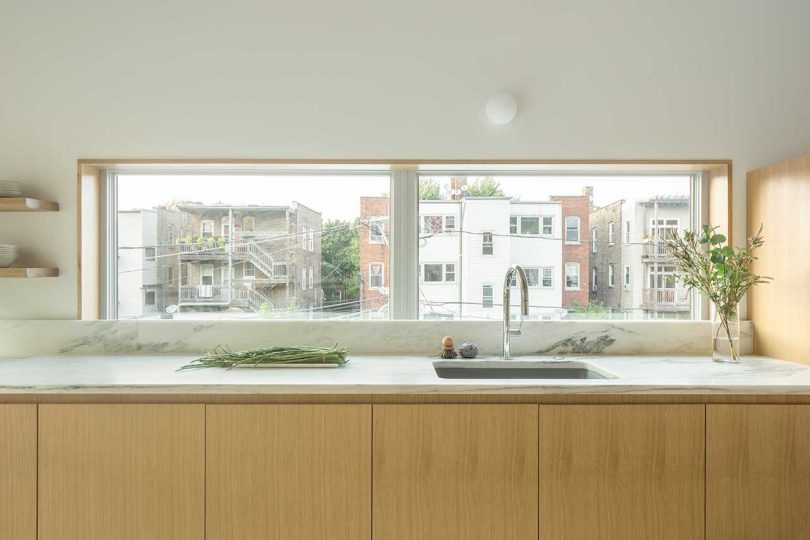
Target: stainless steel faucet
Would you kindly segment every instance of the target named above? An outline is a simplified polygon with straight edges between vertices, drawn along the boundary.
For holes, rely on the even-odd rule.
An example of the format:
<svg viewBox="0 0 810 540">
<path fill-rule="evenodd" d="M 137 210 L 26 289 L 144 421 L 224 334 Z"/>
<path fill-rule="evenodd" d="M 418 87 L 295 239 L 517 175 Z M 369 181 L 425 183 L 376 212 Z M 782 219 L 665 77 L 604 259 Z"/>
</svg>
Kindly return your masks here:
<svg viewBox="0 0 810 540">
<path fill-rule="evenodd" d="M 511 282 L 516 275 L 520 289 L 521 297 L 521 315 L 525 317 L 529 315 L 529 304 L 528 283 L 524 269 L 519 265 L 513 265 L 507 270 L 504 281 L 503 294 L 503 346 L 502 359 L 511 359 L 510 348 L 510 340 L 511 336 L 518 336 L 522 334 L 520 329 L 514 330 L 510 329 L 510 316 Z"/>
</svg>

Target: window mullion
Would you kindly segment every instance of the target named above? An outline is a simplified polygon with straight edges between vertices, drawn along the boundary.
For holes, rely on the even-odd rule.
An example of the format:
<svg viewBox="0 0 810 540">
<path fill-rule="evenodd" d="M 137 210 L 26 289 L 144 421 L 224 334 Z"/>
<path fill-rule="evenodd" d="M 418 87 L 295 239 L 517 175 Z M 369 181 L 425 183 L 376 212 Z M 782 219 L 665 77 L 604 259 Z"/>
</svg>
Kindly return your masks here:
<svg viewBox="0 0 810 540">
<path fill-rule="evenodd" d="M 394 169 L 391 174 L 390 223 L 391 233 L 390 260 L 390 287 L 389 310 L 391 319 L 418 319 L 418 178 L 416 169 Z"/>
</svg>

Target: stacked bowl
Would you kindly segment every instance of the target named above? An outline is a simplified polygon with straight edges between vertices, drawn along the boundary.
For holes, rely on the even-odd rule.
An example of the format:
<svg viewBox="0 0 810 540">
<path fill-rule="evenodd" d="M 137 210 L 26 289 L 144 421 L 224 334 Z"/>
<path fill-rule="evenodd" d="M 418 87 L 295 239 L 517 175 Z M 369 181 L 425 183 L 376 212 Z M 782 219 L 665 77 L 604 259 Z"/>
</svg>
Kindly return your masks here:
<svg viewBox="0 0 810 540">
<path fill-rule="evenodd" d="M 22 194 L 20 190 L 20 186 L 19 182 L 8 180 L 0 179 L 0 197 L 21 197 Z"/>
<path fill-rule="evenodd" d="M 10 266 L 16 259 L 18 254 L 18 250 L 16 246 L 8 244 L 0 244 L 0 268 L 6 268 Z"/>
</svg>

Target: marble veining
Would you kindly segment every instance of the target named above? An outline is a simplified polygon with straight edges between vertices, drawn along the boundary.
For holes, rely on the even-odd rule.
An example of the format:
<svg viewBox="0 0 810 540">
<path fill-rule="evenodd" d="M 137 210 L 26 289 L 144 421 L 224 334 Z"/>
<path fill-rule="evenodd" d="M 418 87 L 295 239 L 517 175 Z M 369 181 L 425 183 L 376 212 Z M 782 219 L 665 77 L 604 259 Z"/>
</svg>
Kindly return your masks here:
<svg viewBox="0 0 810 540">
<path fill-rule="evenodd" d="M 503 379 L 466 380 L 438 378 L 431 364 L 437 357 L 407 356 L 354 355 L 346 366 L 335 369 L 205 369 L 176 371 L 195 356 L 135 355 L 115 356 L 72 356 L 54 355 L 0 358 L 0 394 L 61 393 L 116 393 L 127 394 L 150 393 L 205 394 L 428 394 L 433 393 L 506 394 L 780 394 L 810 395 L 810 367 L 764 357 L 749 357 L 740 365 L 714 363 L 708 357 L 587 355 L 566 357 L 572 360 L 584 361 L 615 375 L 616 379 L 543 380 Z"/>
</svg>

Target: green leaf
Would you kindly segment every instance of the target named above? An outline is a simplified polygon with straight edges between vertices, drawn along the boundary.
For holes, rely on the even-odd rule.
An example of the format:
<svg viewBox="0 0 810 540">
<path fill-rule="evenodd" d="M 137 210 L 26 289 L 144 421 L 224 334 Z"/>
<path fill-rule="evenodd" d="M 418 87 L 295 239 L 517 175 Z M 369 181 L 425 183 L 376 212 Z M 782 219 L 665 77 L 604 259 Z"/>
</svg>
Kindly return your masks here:
<svg viewBox="0 0 810 540">
<path fill-rule="evenodd" d="M 719 234 L 711 237 L 710 241 L 712 245 L 722 244 L 720 243 L 726 242 L 727 239 L 725 235 Z"/>
<path fill-rule="evenodd" d="M 733 257 L 734 255 L 734 249 L 730 246 L 726 246 L 722 248 L 722 252 L 725 257 Z"/>
</svg>

